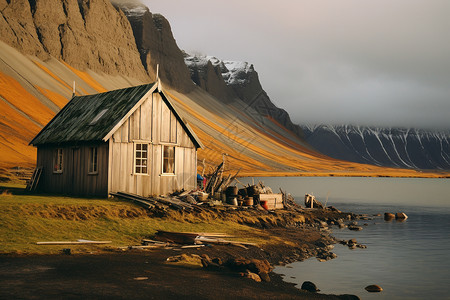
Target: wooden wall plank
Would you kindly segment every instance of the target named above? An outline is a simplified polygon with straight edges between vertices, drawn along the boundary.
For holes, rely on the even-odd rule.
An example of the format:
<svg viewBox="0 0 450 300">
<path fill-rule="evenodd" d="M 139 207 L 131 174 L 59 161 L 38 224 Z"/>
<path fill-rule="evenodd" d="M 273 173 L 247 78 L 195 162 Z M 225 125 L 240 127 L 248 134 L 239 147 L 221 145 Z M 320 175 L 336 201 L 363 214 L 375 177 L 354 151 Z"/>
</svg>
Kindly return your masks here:
<svg viewBox="0 0 450 300">
<path fill-rule="evenodd" d="M 141 139 L 151 141 L 151 137 L 152 115 L 152 107 L 151 98 L 142 103 L 141 110 Z"/>
<path fill-rule="evenodd" d="M 159 125 L 160 127 L 160 138 L 161 142 L 165 142 L 167 143 L 172 141 L 170 139 L 171 135 L 170 129 L 171 123 L 171 112 L 168 106 L 162 101 L 161 104 L 161 121 Z"/>
</svg>

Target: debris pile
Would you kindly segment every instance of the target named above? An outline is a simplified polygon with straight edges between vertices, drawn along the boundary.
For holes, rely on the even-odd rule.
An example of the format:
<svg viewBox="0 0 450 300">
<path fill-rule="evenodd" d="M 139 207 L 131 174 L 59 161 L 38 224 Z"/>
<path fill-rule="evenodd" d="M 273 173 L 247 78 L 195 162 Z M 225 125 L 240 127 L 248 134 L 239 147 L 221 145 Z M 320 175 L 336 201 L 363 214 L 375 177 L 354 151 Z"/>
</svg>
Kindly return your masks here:
<svg viewBox="0 0 450 300">
<path fill-rule="evenodd" d="M 239 247 L 244 249 L 248 249 L 248 247 L 257 247 L 257 244 L 253 243 L 238 241 L 227 240 L 223 239 L 233 237 L 224 233 L 210 233 L 188 232 L 177 232 L 158 230 L 153 239 L 142 239 L 142 245 L 138 245 L 125 247 L 120 247 L 119 250 L 126 250 L 139 249 L 143 250 L 160 249 L 177 249 L 200 248 L 209 245 L 229 245 Z"/>
</svg>

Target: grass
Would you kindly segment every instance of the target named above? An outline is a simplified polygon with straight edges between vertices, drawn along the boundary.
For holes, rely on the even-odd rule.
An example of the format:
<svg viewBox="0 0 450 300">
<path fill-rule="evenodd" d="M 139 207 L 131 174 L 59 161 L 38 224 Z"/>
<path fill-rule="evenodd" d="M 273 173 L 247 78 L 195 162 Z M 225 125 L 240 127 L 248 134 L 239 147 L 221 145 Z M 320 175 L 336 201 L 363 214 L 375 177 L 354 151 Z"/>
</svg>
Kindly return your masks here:
<svg viewBox="0 0 450 300">
<path fill-rule="evenodd" d="M 140 244 L 142 238 L 154 235 L 157 230 L 199 232 L 223 232 L 239 236 L 255 236 L 255 229 L 232 221 L 202 219 L 194 219 L 189 216 L 177 213 L 167 217 L 151 217 L 147 211 L 130 203 L 112 199 L 91 199 L 44 195 L 33 195 L 25 193 L 22 186 L 0 185 L 0 253 L 33 254 L 50 254 L 61 253 L 62 249 L 69 246 L 49 246 L 35 245 L 39 241 L 74 241 L 80 239 L 113 241 L 107 247 L 112 248 Z M 105 246 L 70 245 L 71 251 L 87 252 L 104 250 Z M 267 242 L 262 231 L 260 237 L 238 240 L 260 243 Z"/>
</svg>

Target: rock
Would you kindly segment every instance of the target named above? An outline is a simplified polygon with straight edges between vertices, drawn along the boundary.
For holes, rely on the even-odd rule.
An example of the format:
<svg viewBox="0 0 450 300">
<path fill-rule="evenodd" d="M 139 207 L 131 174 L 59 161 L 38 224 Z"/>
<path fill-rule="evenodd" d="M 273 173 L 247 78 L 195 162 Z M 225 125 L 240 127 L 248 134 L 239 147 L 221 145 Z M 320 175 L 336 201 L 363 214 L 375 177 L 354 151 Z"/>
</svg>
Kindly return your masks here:
<svg viewBox="0 0 450 300">
<path fill-rule="evenodd" d="M 302 283 L 301 289 L 304 290 L 315 293 L 319 291 L 320 291 L 316 286 L 315 284 L 309 281 L 306 281 Z"/>
<path fill-rule="evenodd" d="M 338 225 L 340 229 L 342 229 L 346 227 L 346 226 L 343 222 L 339 222 Z"/>
<path fill-rule="evenodd" d="M 336 258 L 337 256 L 336 254 L 328 251 L 322 251 L 317 254 L 316 257 L 319 261 L 327 261 Z"/>
<path fill-rule="evenodd" d="M 368 285 L 370 286 L 366 286 L 365 289 L 366 291 L 371 292 L 380 292 L 384 290 L 378 285 Z"/>
<path fill-rule="evenodd" d="M 270 277 L 268 273 L 264 272 L 260 272 L 259 275 L 262 281 L 266 282 L 270 282 Z"/>
<path fill-rule="evenodd" d="M 395 219 L 400 220 L 405 220 L 409 217 L 404 213 L 396 213 L 395 215 Z"/>
<path fill-rule="evenodd" d="M 316 246 L 322 248 L 326 248 L 327 246 L 327 244 L 325 242 L 321 241 L 317 241 L 315 244 Z"/>
<path fill-rule="evenodd" d="M 329 206 L 328 209 L 330 209 L 332 211 L 340 213 L 342 212 L 333 206 Z"/>
<path fill-rule="evenodd" d="M 248 273 L 244 273 L 244 277 L 247 278 L 251 279 L 257 282 L 261 282 L 262 281 L 260 276 L 258 274 L 251 272 L 246 272 Z"/>
<path fill-rule="evenodd" d="M 127 76 L 146 82 L 149 78 L 140 58 L 131 26 L 124 14 L 120 11 L 116 10 L 108 0 L 99 0 L 95 1 L 85 0 L 74 1 L 64 0 L 38 0 L 32 1 L 21 0 L 8 2 L 1 12 L 0 25 L 1 40 L 25 54 L 35 55 L 43 60 L 47 60 L 50 56 L 67 63 L 71 66 L 83 71 L 88 69 L 98 73 Z"/>
<path fill-rule="evenodd" d="M 358 231 L 359 231 L 363 229 L 364 228 L 360 226 L 350 225 L 348 227 L 349 230 Z"/>
<path fill-rule="evenodd" d="M 384 220 L 387 221 L 393 220 L 395 217 L 395 215 L 391 213 L 386 213 L 388 212 L 384 213 Z"/>
<path fill-rule="evenodd" d="M 344 295 L 338 295 L 338 298 L 342 300 L 360 300 L 360 298 L 358 296 L 354 295 L 346 294 L 342 294 Z"/>
<path fill-rule="evenodd" d="M 202 258 L 198 255 L 194 254 L 182 254 L 180 255 L 168 257 L 166 261 L 169 263 L 173 264 L 177 264 L 189 267 L 199 268 L 204 267 L 204 263 Z"/>
<path fill-rule="evenodd" d="M 266 260 L 255 259 L 251 259 L 251 260 L 240 257 L 241 258 L 233 258 L 228 260 L 225 265 L 231 269 L 231 270 L 239 272 L 244 272 L 248 270 L 257 274 L 266 273 L 270 273 L 273 269 L 269 262 Z"/>
</svg>

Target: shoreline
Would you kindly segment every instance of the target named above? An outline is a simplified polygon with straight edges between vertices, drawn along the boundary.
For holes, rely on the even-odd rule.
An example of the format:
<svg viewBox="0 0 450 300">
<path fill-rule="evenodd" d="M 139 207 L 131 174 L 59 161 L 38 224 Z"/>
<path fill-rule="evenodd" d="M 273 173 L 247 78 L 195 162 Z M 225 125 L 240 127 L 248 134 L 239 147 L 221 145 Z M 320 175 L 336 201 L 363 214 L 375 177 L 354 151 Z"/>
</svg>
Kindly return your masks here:
<svg viewBox="0 0 450 300">
<path fill-rule="evenodd" d="M 0 298 L 13 294 L 25 299 L 32 297 L 28 290 L 36 288 L 48 298 L 68 293 L 73 293 L 79 281 L 89 279 L 79 296 L 74 295 L 73 299 L 104 297 L 123 299 L 131 296 L 138 299 L 148 294 L 158 295 L 167 299 L 186 298 L 195 297 L 201 299 L 209 299 L 218 293 L 225 293 L 223 299 L 261 299 L 277 297 L 288 299 L 359 299 L 350 295 L 327 295 L 308 292 L 298 289 L 295 285 L 284 281 L 281 275 L 269 272 L 270 282 L 255 282 L 225 267 L 215 268 L 206 268 L 187 266 L 173 266 L 166 263 L 168 257 L 183 254 L 187 255 L 204 256 L 224 262 L 234 258 L 265 260 L 269 262 L 271 266 L 282 265 L 321 255 L 325 259 L 331 257 L 328 246 L 337 242 L 326 229 L 326 224 L 334 224 L 341 219 L 349 220 L 356 219 L 357 215 L 350 213 L 340 213 L 327 210 L 314 209 L 303 211 L 304 222 L 299 222 L 296 218 L 299 213 L 286 211 L 264 212 L 231 212 L 241 218 L 239 222 L 246 222 L 259 230 L 256 234 L 274 238 L 269 243 L 256 247 L 243 248 L 230 245 L 210 245 L 200 248 L 157 250 L 130 250 L 123 252 L 114 247 L 94 247 L 91 255 L 86 248 L 78 251 L 75 247 L 61 246 L 60 250 L 70 247 L 74 250 L 71 255 L 58 254 L 54 255 L 16 254 L 0 254 L 0 273 L 12 275 L 12 279 L 6 275 L 0 276 L 0 282 L 9 287 L 0 292 Z M 96 291 L 105 284 L 105 275 L 108 279 L 106 284 L 114 287 L 108 294 L 98 295 Z M 55 287 L 51 293 L 38 288 L 55 282 Z M 201 293 L 196 289 L 200 288 L 196 282 L 200 279 L 205 280 Z M 128 290 L 123 284 L 136 285 L 137 290 Z M 124 289 L 129 293 L 125 297 L 121 294 Z M 275 217 L 262 219 L 267 214 Z M 248 236 L 242 237 L 237 234 L 236 238 L 252 238 Z M 255 220 L 249 217 L 254 214 Z M 224 218 L 231 217 L 225 214 Z"/>
</svg>

